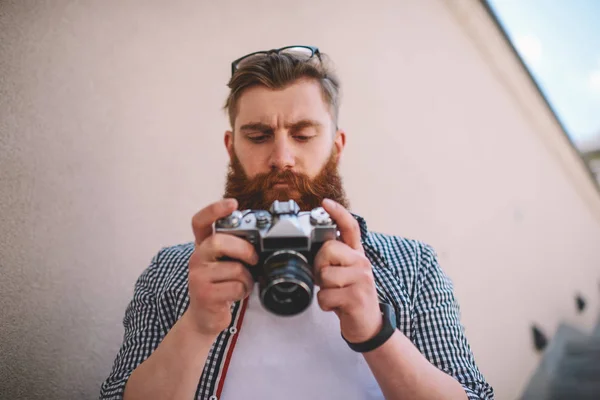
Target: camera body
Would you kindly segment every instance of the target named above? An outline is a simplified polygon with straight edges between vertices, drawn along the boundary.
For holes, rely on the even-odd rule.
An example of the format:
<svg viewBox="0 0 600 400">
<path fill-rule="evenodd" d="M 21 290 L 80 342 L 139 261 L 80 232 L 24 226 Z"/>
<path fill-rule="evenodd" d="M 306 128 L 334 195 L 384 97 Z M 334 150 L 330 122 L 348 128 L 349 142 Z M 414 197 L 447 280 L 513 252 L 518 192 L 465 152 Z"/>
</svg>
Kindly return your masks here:
<svg viewBox="0 0 600 400">
<path fill-rule="evenodd" d="M 283 202 L 275 200 L 272 204 L 270 210 L 253 210 L 235 211 L 215 223 L 215 232 L 235 235 L 248 241 L 254 246 L 260 260 L 256 266 L 246 266 L 259 284 L 260 301 L 266 309 L 278 315 L 296 315 L 305 310 L 312 302 L 314 287 L 313 262 L 318 251 L 327 240 L 337 240 L 339 236 L 337 226 L 326 211 L 321 206 L 310 211 L 300 212 L 299 207 L 295 201 L 291 200 Z"/>
</svg>

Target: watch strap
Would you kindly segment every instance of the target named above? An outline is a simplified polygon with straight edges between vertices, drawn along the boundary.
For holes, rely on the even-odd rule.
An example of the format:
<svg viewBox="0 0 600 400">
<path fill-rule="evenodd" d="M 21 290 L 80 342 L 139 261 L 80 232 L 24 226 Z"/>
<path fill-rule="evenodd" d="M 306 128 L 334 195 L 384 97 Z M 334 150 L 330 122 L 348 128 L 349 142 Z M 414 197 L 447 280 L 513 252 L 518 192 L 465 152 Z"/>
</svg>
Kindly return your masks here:
<svg viewBox="0 0 600 400">
<path fill-rule="evenodd" d="M 381 330 L 372 338 L 366 341 L 359 343 L 352 343 L 346 340 L 342 334 L 342 337 L 349 347 L 354 351 L 362 353 L 371 351 L 377 348 L 386 342 L 396 330 L 395 315 L 393 308 L 391 305 L 384 303 L 379 303 L 380 310 L 382 315 L 383 322 Z"/>
</svg>

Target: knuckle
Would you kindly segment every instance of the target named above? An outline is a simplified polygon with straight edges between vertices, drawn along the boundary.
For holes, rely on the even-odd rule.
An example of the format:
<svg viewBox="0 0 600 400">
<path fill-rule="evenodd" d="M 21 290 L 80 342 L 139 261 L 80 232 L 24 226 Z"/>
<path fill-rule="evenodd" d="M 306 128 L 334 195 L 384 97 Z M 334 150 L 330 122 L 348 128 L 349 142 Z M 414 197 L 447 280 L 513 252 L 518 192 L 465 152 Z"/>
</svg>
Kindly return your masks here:
<svg viewBox="0 0 600 400">
<path fill-rule="evenodd" d="M 323 290 L 319 290 L 317 293 L 317 298 L 318 300 L 322 300 L 323 298 L 324 292 Z"/>
<path fill-rule="evenodd" d="M 208 281 L 207 274 L 207 264 L 203 262 L 199 262 L 193 265 L 190 261 L 188 272 L 188 279 L 190 285 L 197 285 L 202 284 L 202 282 Z"/>
<path fill-rule="evenodd" d="M 350 226 L 352 232 L 356 234 L 359 233 L 360 233 L 360 228 L 358 222 L 353 218 L 351 223 Z"/>
<path fill-rule="evenodd" d="M 192 217 L 192 223 L 195 224 L 199 224 L 202 220 L 202 216 L 205 210 L 206 209 L 201 209 L 201 210 L 196 212 Z"/>
<path fill-rule="evenodd" d="M 234 284 L 233 289 L 234 293 L 233 293 L 236 298 L 242 298 L 245 293 L 245 286 L 242 282 L 236 281 Z"/>
<path fill-rule="evenodd" d="M 248 261 L 253 261 L 251 260 L 255 259 L 256 254 L 255 249 L 249 242 L 246 242 L 245 245 L 246 250 L 245 254 L 246 258 Z"/>
<path fill-rule="evenodd" d="M 245 285 L 244 290 L 247 290 L 249 295 L 252 291 L 254 286 L 254 281 L 252 277 L 248 274 L 248 275 L 245 280 L 244 279 Z"/>
<path fill-rule="evenodd" d="M 238 262 L 235 262 L 232 267 L 234 275 L 238 277 L 240 276 L 244 276 L 246 268 L 244 267 L 242 263 Z"/>
<path fill-rule="evenodd" d="M 352 298 L 356 299 L 360 299 L 362 296 L 362 294 L 361 285 L 353 285 L 351 288 Z"/>
<path fill-rule="evenodd" d="M 323 248 L 321 248 L 317 253 L 313 261 L 315 268 L 318 268 L 322 263 L 322 262 L 324 255 Z"/>
<path fill-rule="evenodd" d="M 220 202 L 216 202 L 209 205 L 205 207 L 196 213 L 192 218 L 192 225 L 195 227 L 201 227 L 209 222 L 209 220 L 211 224 L 217 217 L 218 213 L 220 209 Z"/>
<path fill-rule="evenodd" d="M 204 265 L 206 260 L 207 260 L 213 246 L 212 242 L 213 238 L 212 236 L 202 241 L 199 245 L 190 259 L 190 266 L 194 265 L 195 266 Z"/>
<path fill-rule="evenodd" d="M 221 234 L 214 234 L 208 239 L 207 239 L 209 247 L 211 248 L 213 252 L 217 252 L 222 250 L 225 246 L 225 242 L 226 240 L 225 235 Z"/>
<path fill-rule="evenodd" d="M 364 290 L 361 288 L 357 286 L 358 287 L 353 288 L 353 293 L 352 297 L 353 303 L 357 304 L 361 304 L 364 303 L 365 298 L 366 298 Z"/>
<path fill-rule="evenodd" d="M 209 206 L 202 209 L 195 214 L 192 218 L 192 226 L 195 228 L 202 228 L 206 223 L 207 217 L 206 219 L 206 214 L 208 214 L 210 209 L 210 206 Z"/>
<path fill-rule="evenodd" d="M 325 255 L 330 253 L 335 245 L 336 241 L 332 240 L 328 240 L 323 244 L 321 248 L 321 252 Z"/>
<path fill-rule="evenodd" d="M 246 285 L 242 282 L 236 282 L 238 283 L 237 286 L 238 286 L 237 289 L 238 294 L 240 297 L 244 295 L 246 291 Z"/>
<path fill-rule="evenodd" d="M 247 265 L 242 265 L 242 273 L 241 271 L 242 276 L 248 283 L 252 284 L 254 283 L 254 279 L 250 270 Z"/>
<path fill-rule="evenodd" d="M 219 233 L 212 235 L 208 240 L 210 246 L 215 249 L 219 249 L 222 245 L 223 239 L 222 234 L 217 234 Z"/>
<path fill-rule="evenodd" d="M 374 280 L 373 275 L 371 271 L 366 269 L 362 269 L 364 270 L 361 270 L 361 277 L 364 282 L 370 283 L 374 282 Z"/>
<path fill-rule="evenodd" d="M 325 292 L 321 290 L 317 294 L 317 300 L 319 304 L 322 308 L 327 306 L 327 297 L 325 296 Z"/>
<path fill-rule="evenodd" d="M 218 214 L 222 207 L 221 206 L 221 202 L 219 201 L 220 202 L 216 202 L 209 205 L 203 210 L 205 214 L 209 215 L 212 218 Z"/>
<path fill-rule="evenodd" d="M 359 257 L 358 262 L 358 263 L 363 269 L 367 269 L 369 272 L 371 269 L 371 264 L 368 258 L 363 254 L 359 254 L 358 257 Z"/>
</svg>

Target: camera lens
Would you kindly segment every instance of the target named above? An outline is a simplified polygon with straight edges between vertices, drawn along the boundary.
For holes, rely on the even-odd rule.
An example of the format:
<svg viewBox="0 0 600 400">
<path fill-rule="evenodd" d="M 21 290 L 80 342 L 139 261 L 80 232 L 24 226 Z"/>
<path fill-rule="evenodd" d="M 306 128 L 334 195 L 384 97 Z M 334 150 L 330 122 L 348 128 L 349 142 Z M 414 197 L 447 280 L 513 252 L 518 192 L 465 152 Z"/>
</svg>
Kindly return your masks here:
<svg viewBox="0 0 600 400">
<path fill-rule="evenodd" d="M 298 289 L 298 285 L 293 282 L 285 281 L 282 282 L 274 285 L 273 284 L 273 289 L 275 292 L 284 293 L 291 293 Z"/>
<path fill-rule="evenodd" d="M 275 314 L 289 316 L 298 314 L 305 310 L 311 303 L 313 295 L 313 282 L 311 269 L 305 257 L 301 254 L 297 252 L 289 250 L 283 250 L 274 253 L 266 259 L 263 265 L 264 272 L 263 279 L 259 284 L 260 289 L 261 301 L 264 307 Z"/>
</svg>

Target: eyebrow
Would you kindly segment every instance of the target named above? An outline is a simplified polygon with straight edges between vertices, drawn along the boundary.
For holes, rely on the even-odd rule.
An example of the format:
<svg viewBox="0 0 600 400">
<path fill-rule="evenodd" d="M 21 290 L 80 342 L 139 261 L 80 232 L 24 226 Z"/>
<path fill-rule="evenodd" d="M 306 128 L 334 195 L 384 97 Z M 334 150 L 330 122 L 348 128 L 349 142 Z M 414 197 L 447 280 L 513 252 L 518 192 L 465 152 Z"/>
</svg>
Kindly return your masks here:
<svg viewBox="0 0 600 400">
<path fill-rule="evenodd" d="M 271 126 L 267 124 L 259 122 L 250 122 L 252 123 L 245 124 L 240 127 L 240 131 L 254 131 L 267 132 L 272 130 Z"/>
<path fill-rule="evenodd" d="M 292 123 L 288 123 L 284 124 L 284 127 L 293 131 L 311 127 L 319 128 L 323 125 L 321 123 L 315 120 L 309 119 L 303 119 Z M 273 127 L 268 124 L 260 122 L 251 122 L 241 126 L 239 131 L 252 131 L 269 132 L 273 131 Z"/>
<path fill-rule="evenodd" d="M 311 127 L 319 128 L 323 125 L 321 123 L 315 120 L 307 119 L 303 119 L 293 123 L 285 124 L 284 127 L 287 128 L 291 130 L 298 130 Z"/>
</svg>

